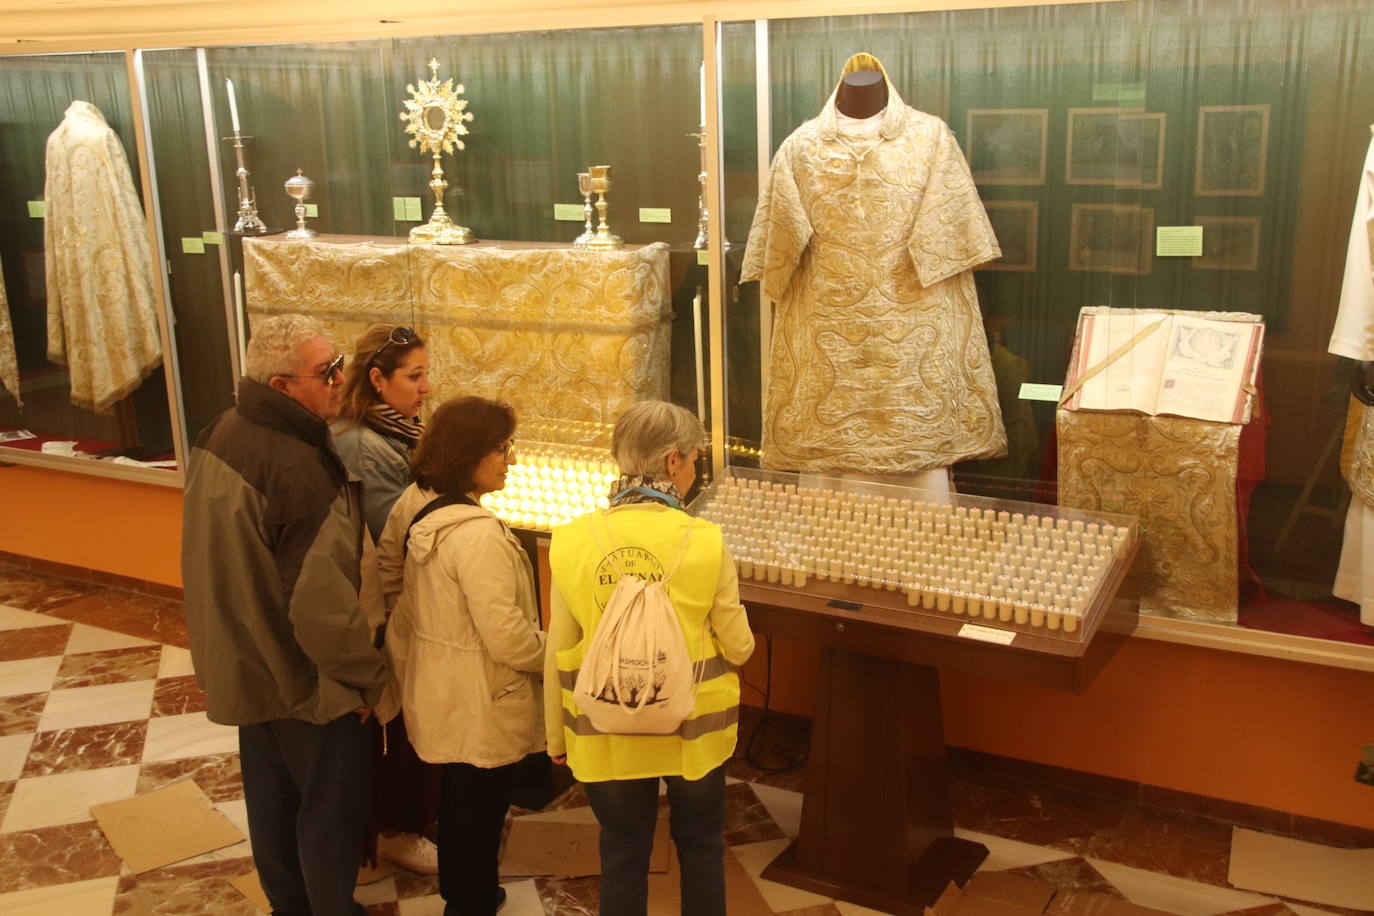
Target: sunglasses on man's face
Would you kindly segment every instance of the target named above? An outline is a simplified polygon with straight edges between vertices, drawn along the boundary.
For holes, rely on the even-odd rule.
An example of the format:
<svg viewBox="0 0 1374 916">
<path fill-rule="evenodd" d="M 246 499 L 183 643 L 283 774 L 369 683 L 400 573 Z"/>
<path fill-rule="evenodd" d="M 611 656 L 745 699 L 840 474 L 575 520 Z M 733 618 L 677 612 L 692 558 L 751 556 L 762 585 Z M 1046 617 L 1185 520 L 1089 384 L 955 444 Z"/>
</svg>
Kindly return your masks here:
<svg viewBox="0 0 1374 916">
<path fill-rule="evenodd" d="M 339 383 L 342 375 L 345 356 L 341 354 L 332 359 L 319 374 L 281 374 L 282 378 L 305 379 L 313 378 L 322 380 L 326 386 L 333 386 Z"/>
</svg>

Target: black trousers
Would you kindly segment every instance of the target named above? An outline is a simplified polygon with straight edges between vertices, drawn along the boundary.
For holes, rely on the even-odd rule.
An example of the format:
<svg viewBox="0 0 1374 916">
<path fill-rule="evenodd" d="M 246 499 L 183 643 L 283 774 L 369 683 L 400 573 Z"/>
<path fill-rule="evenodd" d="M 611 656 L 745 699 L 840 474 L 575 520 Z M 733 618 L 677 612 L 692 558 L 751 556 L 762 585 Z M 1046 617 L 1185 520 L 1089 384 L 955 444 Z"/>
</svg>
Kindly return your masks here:
<svg viewBox="0 0 1374 916">
<path fill-rule="evenodd" d="M 366 912 L 352 897 L 362 856 L 369 800 L 371 725 L 364 725 L 354 712 L 322 725 L 286 718 L 239 728 L 240 758 L 252 850 L 261 883 L 276 916 L 352 916 Z"/>
<path fill-rule="evenodd" d="M 500 839 L 519 765 L 514 764 L 493 768 L 483 768 L 464 763 L 447 763 L 442 766 L 442 795 L 438 826 L 438 855 L 440 876 L 440 893 L 446 903 L 445 916 L 493 916 L 499 901 L 499 853 Z"/>
</svg>

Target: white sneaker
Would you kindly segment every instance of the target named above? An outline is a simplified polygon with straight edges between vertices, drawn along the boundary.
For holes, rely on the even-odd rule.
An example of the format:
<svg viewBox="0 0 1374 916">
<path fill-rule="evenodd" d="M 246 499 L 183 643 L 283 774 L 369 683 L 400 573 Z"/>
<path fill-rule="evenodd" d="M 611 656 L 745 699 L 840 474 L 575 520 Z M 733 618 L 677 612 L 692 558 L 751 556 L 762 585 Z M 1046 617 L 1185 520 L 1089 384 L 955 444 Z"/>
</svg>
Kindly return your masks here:
<svg viewBox="0 0 1374 916">
<path fill-rule="evenodd" d="M 419 834 L 383 831 L 378 835 L 377 848 L 377 856 L 391 861 L 415 872 L 426 874 L 438 874 L 437 848 L 434 842 Z"/>
</svg>

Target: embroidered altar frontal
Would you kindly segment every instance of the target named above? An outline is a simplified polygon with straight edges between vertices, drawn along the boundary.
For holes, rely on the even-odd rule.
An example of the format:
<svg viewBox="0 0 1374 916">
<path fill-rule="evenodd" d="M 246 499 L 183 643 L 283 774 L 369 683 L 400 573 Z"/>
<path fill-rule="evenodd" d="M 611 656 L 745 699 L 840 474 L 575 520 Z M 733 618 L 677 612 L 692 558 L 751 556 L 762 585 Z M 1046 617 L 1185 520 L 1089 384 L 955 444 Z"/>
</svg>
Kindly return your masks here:
<svg viewBox="0 0 1374 916">
<path fill-rule="evenodd" d="M 668 396 L 671 316 L 667 247 L 661 243 L 609 253 L 519 242 L 486 242 L 463 246 L 408 245 L 401 239 L 329 235 L 306 240 L 247 238 L 244 247 L 249 318 L 299 312 L 322 320 L 339 352 L 349 353 L 365 326 L 378 321 L 414 327 L 427 343 L 433 390 L 427 411 L 455 396 L 472 394 L 512 403 L 519 417 L 521 438 L 608 447 L 613 420 L 633 401 Z"/>
<path fill-rule="evenodd" d="M 1142 613 L 1215 622 L 1236 622 L 1238 610 L 1238 573 L 1236 487 L 1241 425 L 1161 415 L 1062 409 L 1057 412 L 1059 502 L 1062 506 L 1133 514 L 1140 518 L 1142 547 L 1139 564 Z"/>
</svg>

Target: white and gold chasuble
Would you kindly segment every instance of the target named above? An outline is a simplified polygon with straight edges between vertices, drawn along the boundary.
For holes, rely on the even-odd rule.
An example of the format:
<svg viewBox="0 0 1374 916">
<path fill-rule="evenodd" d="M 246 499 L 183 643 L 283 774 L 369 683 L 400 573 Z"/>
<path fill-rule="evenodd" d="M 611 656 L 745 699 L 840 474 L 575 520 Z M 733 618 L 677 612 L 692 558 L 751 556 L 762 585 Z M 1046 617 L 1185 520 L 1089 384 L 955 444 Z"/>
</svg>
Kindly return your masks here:
<svg viewBox="0 0 1374 916">
<path fill-rule="evenodd" d="M 59 127 L 48 137 L 46 151 L 45 263 L 48 304 L 48 360 L 68 366 L 72 404 L 102 413 L 131 392 L 163 361 L 152 287 L 154 277 L 144 214 L 120 140 L 95 106 L 85 101 L 72 101 Z"/>
<path fill-rule="evenodd" d="M 1332 594 L 1360 605 L 1361 623 L 1374 627 L 1374 410 L 1351 397 L 1341 458 L 1341 470 L 1354 495 L 1347 512 L 1341 555 Z M 1338 311 L 1328 352 L 1360 361 L 1374 360 L 1374 144 L 1372 140 L 1361 172 Z"/>
<path fill-rule="evenodd" d="M 22 400 L 20 393 L 15 345 L 3 274 L 0 272 L 0 384 L 11 393 L 22 408 Z"/>
<path fill-rule="evenodd" d="M 777 304 L 762 442 L 765 468 L 897 474 L 947 466 L 959 460 L 1004 455 L 1007 442 L 971 269 L 1002 255 L 957 141 L 943 120 L 907 107 L 888 80 L 888 103 L 875 136 L 847 135 L 838 123 L 834 92 L 818 117 L 804 123 L 780 145 L 756 212 L 743 265 L 742 281 L 761 280 L 762 293 Z M 847 62 L 843 73 L 883 69 L 878 59 L 860 53 Z"/>
</svg>

